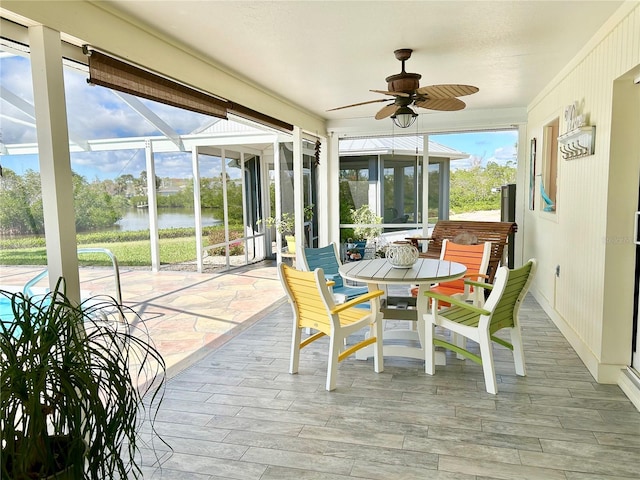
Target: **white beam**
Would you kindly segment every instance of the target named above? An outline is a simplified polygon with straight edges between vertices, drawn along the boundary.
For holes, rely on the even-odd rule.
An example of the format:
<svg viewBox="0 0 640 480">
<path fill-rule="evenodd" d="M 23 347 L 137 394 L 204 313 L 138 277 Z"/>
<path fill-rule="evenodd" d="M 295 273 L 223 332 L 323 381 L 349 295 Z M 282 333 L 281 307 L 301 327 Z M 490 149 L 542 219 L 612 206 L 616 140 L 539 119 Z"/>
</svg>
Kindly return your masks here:
<svg viewBox="0 0 640 480">
<path fill-rule="evenodd" d="M 196 240 L 196 251 L 197 273 L 203 273 L 203 253 L 202 230 L 202 220 L 201 197 L 200 182 L 199 159 L 199 150 L 197 146 L 192 152 L 193 189 L 194 201 L 195 230 Z"/>
<path fill-rule="evenodd" d="M 275 188 L 275 214 L 274 218 L 282 218 L 282 200 L 281 196 L 282 192 L 281 183 L 281 173 L 280 150 L 280 143 L 276 141 L 273 146 L 274 150 L 274 166 Z M 277 263 L 282 262 L 282 235 L 276 233 L 276 257 Z M 270 242 L 266 242 L 269 249 L 271 248 Z M 267 187 L 266 191 L 268 194 L 269 190 Z M 270 213 L 273 217 L 273 212 Z"/>
<path fill-rule="evenodd" d="M 6 101 L 22 112 L 30 118 L 35 120 L 35 109 L 31 104 L 9 90 L 1 86 L 0 87 L 0 98 Z M 80 149 L 84 151 L 88 150 L 88 142 L 85 140 L 80 138 L 72 132 L 69 132 L 69 137 L 71 141 L 77 145 Z M 35 124 L 30 124 L 22 120 L 4 115 L 3 116 L 17 123 L 20 123 L 31 126 L 36 127 Z"/>
<path fill-rule="evenodd" d="M 328 197 L 328 202 L 324 219 L 320 215 L 319 222 L 325 221 L 329 227 L 329 242 L 333 242 L 340 243 L 340 230 L 339 226 L 340 222 L 339 182 L 339 136 L 333 134 L 329 136 L 326 169 L 327 182 L 326 186 Z"/>
<path fill-rule="evenodd" d="M 305 246 L 304 223 L 304 198 L 303 175 L 302 133 L 301 129 L 296 126 L 293 133 L 293 170 L 294 202 L 295 231 L 296 243 L 296 269 L 303 270 L 302 252 Z"/>
<path fill-rule="evenodd" d="M 111 91 L 124 101 L 128 105 L 139 114 L 153 126 L 163 133 L 176 146 L 179 151 L 184 151 L 184 147 L 180 135 L 169 125 L 144 104 L 136 97 L 132 95 L 114 90 Z"/>
<path fill-rule="evenodd" d="M 185 151 L 191 151 L 197 146 L 234 147 L 234 151 L 243 152 L 254 155 L 260 155 L 263 149 L 278 139 L 278 135 L 261 133 L 242 134 L 217 133 L 213 134 L 181 135 Z M 168 152 L 177 152 L 175 143 L 165 137 L 137 137 L 102 139 L 93 139 L 87 141 L 89 151 L 110 151 L 130 149 L 143 149 L 147 140 L 153 142 L 153 149 L 155 153 Z M 27 144 L 6 144 L 8 154 L 14 155 L 31 154 L 38 154 L 38 146 L 35 142 Z M 69 148 L 71 152 L 86 151 L 72 144 Z"/>
<path fill-rule="evenodd" d="M 243 237 L 247 237 L 249 233 L 248 230 L 248 213 L 252 206 L 248 204 L 249 200 L 247 194 L 246 182 L 248 181 L 245 171 L 245 162 L 244 153 L 241 153 L 240 164 L 240 168 L 242 192 L 242 206 L 243 228 Z M 245 257 L 245 264 L 249 264 L 249 260 L 248 253 L 249 253 L 248 244 L 247 240 L 245 238 L 244 242 L 245 248 L 244 247 Z M 251 235 L 256 234 L 252 231 Z M 255 255 L 255 249 L 254 252 Z"/>
<path fill-rule="evenodd" d="M 505 109 L 477 110 L 467 110 L 452 112 L 423 113 L 418 116 L 417 127 L 412 127 L 410 134 L 435 133 L 443 133 L 459 131 L 488 131 L 496 129 L 512 128 L 517 125 L 527 123 L 527 108 L 507 108 Z M 350 119 L 331 120 L 327 124 L 327 130 L 336 134 L 341 138 L 360 136 L 370 136 L 374 135 L 391 136 L 400 134 L 399 129 L 394 129 L 391 119 L 376 120 L 372 118 L 354 118 Z"/>
<path fill-rule="evenodd" d="M 228 205 L 228 200 L 226 164 L 226 153 L 223 147 L 221 154 L 221 178 L 222 182 L 223 204 L 223 221 L 224 229 L 225 251 L 225 259 L 227 270 L 230 266 L 229 251 L 229 228 Z"/>
<path fill-rule="evenodd" d="M 43 26 L 29 27 L 29 37 L 31 48 L 31 64 L 35 112 L 39 150 L 40 177 L 47 180 L 42 182 L 42 193 L 49 285 L 53 289 L 59 277 L 65 277 L 67 295 L 72 302 L 80 303 L 80 294 L 72 176 L 70 160 L 60 33 Z"/>
<path fill-rule="evenodd" d="M 158 218 L 157 211 L 157 196 L 155 178 L 156 180 L 154 156 L 154 153 L 151 141 L 146 141 L 145 146 L 146 169 L 147 175 L 147 191 L 150 232 L 151 260 L 152 272 L 158 272 L 160 267 L 159 244 Z"/>
<path fill-rule="evenodd" d="M 429 200 L 429 140 L 428 135 L 424 135 L 423 140 L 422 167 L 422 183 L 423 187 L 422 196 L 422 237 L 429 237 L 428 224 Z"/>
<path fill-rule="evenodd" d="M 326 137 L 320 137 L 321 144 L 320 149 L 319 166 L 315 168 L 317 172 L 317 185 L 313 187 L 317 189 L 317 202 L 316 209 L 318 229 L 318 246 L 324 246 L 330 243 L 330 236 L 332 228 L 329 223 L 330 219 L 329 210 L 331 203 L 330 199 L 332 195 L 329 186 L 333 186 L 332 191 L 337 191 L 337 187 L 330 182 L 330 170 L 328 160 L 329 158 L 328 153 L 329 145 Z"/>
</svg>

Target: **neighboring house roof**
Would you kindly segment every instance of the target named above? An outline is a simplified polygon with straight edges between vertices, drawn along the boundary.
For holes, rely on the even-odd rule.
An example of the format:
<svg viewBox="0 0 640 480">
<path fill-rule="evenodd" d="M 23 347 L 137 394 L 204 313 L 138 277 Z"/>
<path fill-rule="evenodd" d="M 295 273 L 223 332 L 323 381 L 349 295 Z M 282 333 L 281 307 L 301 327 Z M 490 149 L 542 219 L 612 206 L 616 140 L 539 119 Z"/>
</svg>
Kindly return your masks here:
<svg viewBox="0 0 640 480">
<path fill-rule="evenodd" d="M 372 155 L 387 154 L 415 156 L 417 154 L 422 154 L 423 148 L 423 136 L 400 136 L 398 137 L 368 138 L 363 138 L 341 139 L 339 145 L 340 156 Z M 469 158 L 470 154 L 465 153 L 429 140 L 429 157 L 444 157 L 452 160 Z"/>
<path fill-rule="evenodd" d="M 248 120 L 237 117 L 230 118 L 226 121 L 216 118 L 209 123 L 196 130 L 192 131 L 190 135 L 221 133 L 227 133 L 231 134 L 236 133 L 255 133 L 276 132 L 265 125 L 258 125 Z"/>
</svg>

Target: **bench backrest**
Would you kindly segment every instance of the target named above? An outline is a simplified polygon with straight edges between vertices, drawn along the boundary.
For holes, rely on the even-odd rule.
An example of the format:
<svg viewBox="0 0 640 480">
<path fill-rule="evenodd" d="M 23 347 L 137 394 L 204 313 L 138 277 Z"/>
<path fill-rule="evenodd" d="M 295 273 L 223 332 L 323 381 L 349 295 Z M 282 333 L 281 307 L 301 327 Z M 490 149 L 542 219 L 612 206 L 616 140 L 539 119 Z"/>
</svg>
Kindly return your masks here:
<svg viewBox="0 0 640 480">
<path fill-rule="evenodd" d="M 508 242 L 509 235 L 517 232 L 517 224 L 514 222 L 494 222 L 451 220 L 439 220 L 436 224 L 431 234 L 431 239 L 426 254 L 421 255 L 430 258 L 439 258 L 441 253 L 443 240 L 448 239 L 457 243 L 462 243 L 461 240 L 468 240 L 472 243 L 478 243 L 491 242 L 491 250 L 487 275 L 489 275 L 489 283 L 493 283 L 494 276 L 502 260 L 504 249 Z"/>
</svg>

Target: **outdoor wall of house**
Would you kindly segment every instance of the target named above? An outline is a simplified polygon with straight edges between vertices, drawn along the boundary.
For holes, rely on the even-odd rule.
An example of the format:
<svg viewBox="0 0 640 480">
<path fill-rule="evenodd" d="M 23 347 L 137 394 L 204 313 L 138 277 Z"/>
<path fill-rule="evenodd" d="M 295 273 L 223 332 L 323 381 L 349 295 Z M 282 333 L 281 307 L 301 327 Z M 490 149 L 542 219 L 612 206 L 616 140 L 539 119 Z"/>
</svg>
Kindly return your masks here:
<svg viewBox="0 0 640 480">
<path fill-rule="evenodd" d="M 316 133 L 326 131 L 324 119 L 269 92 L 260 89 L 233 72 L 205 58 L 197 52 L 160 35 L 151 34 L 138 22 L 132 19 L 123 18 L 110 10 L 108 5 L 99 5 L 85 0 L 68 2 L 8 0 L 3 0 L 1 8 L 25 18 L 25 25 L 41 24 L 111 53 L 172 78 L 235 102 L 288 123 L 299 126 L 303 131 Z M 9 19 L 22 23 L 18 20 L 7 15 Z"/>
<path fill-rule="evenodd" d="M 529 209 L 528 194 L 524 196 L 524 224 L 519 230 L 524 236 L 524 258 L 537 257 L 540 263 L 537 277 L 532 292 L 576 350 L 598 382 L 619 383 L 621 369 L 630 364 L 633 308 L 633 290 L 635 247 L 631 239 L 633 235 L 633 212 L 637 209 L 640 168 L 640 153 L 637 142 L 620 133 L 628 121 L 614 117 L 614 81 L 624 76 L 630 84 L 626 88 L 627 93 L 633 88 L 640 89 L 640 85 L 632 85 L 634 76 L 640 75 L 640 3 L 626 3 L 584 49 L 528 107 L 527 146 L 532 138 L 537 138 L 536 174 L 542 173 L 544 126 L 559 118 L 561 134 L 567 131 L 564 108 L 578 101 L 582 115 L 586 113 L 589 125 L 596 125 L 595 154 L 571 160 L 557 159 L 557 204 L 555 213 L 541 211 L 540 177 L 536 177 L 535 211 Z M 618 114 L 638 117 L 639 104 Z M 531 173 L 527 156 L 526 179 Z M 636 93 L 626 101 L 638 101 Z"/>
</svg>

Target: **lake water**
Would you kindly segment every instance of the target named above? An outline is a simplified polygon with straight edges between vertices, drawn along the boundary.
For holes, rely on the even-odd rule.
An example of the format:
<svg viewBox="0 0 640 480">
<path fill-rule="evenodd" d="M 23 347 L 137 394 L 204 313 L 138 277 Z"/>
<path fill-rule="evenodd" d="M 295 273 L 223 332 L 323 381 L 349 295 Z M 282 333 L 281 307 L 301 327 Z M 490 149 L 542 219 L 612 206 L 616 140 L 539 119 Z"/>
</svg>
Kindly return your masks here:
<svg viewBox="0 0 640 480">
<path fill-rule="evenodd" d="M 191 228 L 195 226 L 194 211 L 189 209 L 177 208 L 163 208 L 158 210 L 158 229 L 175 228 Z M 149 230 L 149 213 L 148 209 L 136 209 L 128 209 L 124 216 L 114 227 L 108 230 L 130 231 Z M 212 226 L 222 224 L 221 220 L 214 218 L 213 214 L 206 211 L 202 213 L 202 226 Z"/>
</svg>

